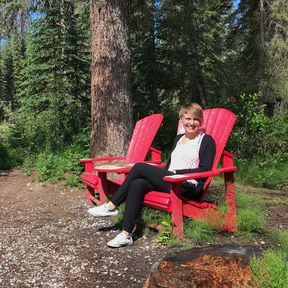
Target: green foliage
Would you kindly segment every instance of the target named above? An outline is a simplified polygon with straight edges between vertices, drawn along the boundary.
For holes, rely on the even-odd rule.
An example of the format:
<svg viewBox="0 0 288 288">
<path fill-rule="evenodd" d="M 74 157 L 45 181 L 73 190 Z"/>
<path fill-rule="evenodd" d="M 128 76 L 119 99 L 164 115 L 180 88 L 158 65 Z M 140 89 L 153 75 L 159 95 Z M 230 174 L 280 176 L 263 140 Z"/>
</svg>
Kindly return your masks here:
<svg viewBox="0 0 288 288">
<path fill-rule="evenodd" d="M 287 33 L 288 29 L 288 6 L 287 1 L 283 0 L 271 1 L 270 12 L 267 16 L 270 25 L 268 30 L 269 36 L 269 45 L 267 45 L 267 58 L 269 63 L 268 67 L 269 77 L 269 86 L 271 95 L 269 96 L 273 99 L 278 98 L 287 103 L 288 99 L 287 93 L 288 89 L 288 85 L 287 81 L 288 75 L 288 47 L 287 43 L 288 35 Z"/>
<path fill-rule="evenodd" d="M 252 158 L 255 154 L 259 154 L 263 149 L 263 137 L 268 131 L 270 122 L 268 117 L 265 114 L 265 105 L 260 103 L 260 94 L 255 93 L 253 94 L 245 94 L 241 95 L 239 100 L 237 103 L 237 110 L 235 111 L 237 119 L 236 125 L 232 133 L 229 143 L 232 147 L 232 151 L 236 154 L 238 158 L 244 159 L 248 159 Z"/>
<path fill-rule="evenodd" d="M 236 160 L 238 168 L 237 174 L 240 180 L 247 184 L 263 187 L 277 189 L 286 189 L 287 185 L 287 173 L 288 169 L 287 162 L 287 155 L 288 127 L 288 113 L 284 111 L 271 118 L 265 117 L 265 105 L 260 103 L 260 94 L 253 93 L 248 95 L 242 94 L 236 106 L 237 121 L 228 144 L 230 150 L 236 154 Z"/>
<path fill-rule="evenodd" d="M 38 176 L 39 181 L 43 182 L 49 179 L 52 181 L 55 181 L 60 180 L 64 173 L 65 169 L 69 163 L 66 158 L 60 158 L 55 155 L 48 153 L 41 153 L 37 156 L 36 161 L 36 168 Z"/>
<path fill-rule="evenodd" d="M 22 160 L 21 155 L 19 151 L 15 149 L 12 149 L 8 147 L 4 144 L 0 142 L 0 170 L 5 170 L 10 169 L 17 166 L 22 163 Z"/>
<path fill-rule="evenodd" d="M 156 49 L 155 36 L 155 30 L 157 18 L 156 12 L 157 8 L 154 1 L 131 1 L 130 10 L 130 46 L 132 55 L 131 62 L 133 101 L 134 115 L 134 119 L 139 119 L 153 112 L 158 113 L 160 104 L 158 98 L 158 92 L 157 90 L 164 80 L 160 68 L 159 57 Z"/>
<path fill-rule="evenodd" d="M 89 142 L 88 129 L 85 129 L 74 138 L 73 144 L 62 151 L 57 153 L 52 153 L 48 151 L 40 153 L 36 155 L 26 157 L 24 162 L 23 169 L 26 174 L 30 174 L 32 170 L 36 170 L 38 177 L 39 181 L 48 181 L 46 180 L 55 181 L 64 179 L 66 174 L 68 173 L 72 174 L 67 176 L 67 185 L 75 185 L 79 182 L 80 178 L 79 176 L 83 169 L 83 165 L 79 163 L 79 159 L 84 158 L 89 155 Z"/>
<path fill-rule="evenodd" d="M 163 157 L 163 161 L 168 159 L 168 157 L 172 147 L 174 139 L 176 136 L 178 121 L 179 120 L 178 116 L 178 112 L 180 108 L 180 104 L 176 101 L 171 103 L 167 100 L 168 101 L 164 101 L 161 103 L 161 107 L 160 114 L 161 112 L 165 116 L 163 120 L 163 125 L 159 130 L 155 138 L 154 142 L 156 147 L 161 147 L 161 149 L 164 153 Z"/>
<path fill-rule="evenodd" d="M 240 235 L 251 240 L 253 238 L 253 234 L 262 230 L 264 225 L 264 212 L 261 205 L 261 197 L 244 193 L 239 191 L 237 194 L 237 201 L 236 199 L 237 207 L 237 235 Z"/>
<path fill-rule="evenodd" d="M 261 37 L 261 33 L 264 32 L 261 28 L 262 20 L 261 15 L 259 12 L 259 2 L 255 1 L 251 1 L 241 0 L 235 12 L 234 11 L 235 18 L 230 31 L 232 35 L 228 39 L 231 43 L 237 52 L 233 60 L 235 67 L 232 71 L 235 72 L 228 78 L 232 80 L 231 84 L 235 85 L 238 95 L 244 93 L 248 94 L 253 93 L 256 91 L 262 91 L 264 73 L 264 69 L 267 63 L 263 53 L 263 44 Z"/>
<path fill-rule="evenodd" d="M 195 220 L 187 219 L 187 221 L 185 221 L 185 235 L 191 242 L 192 245 L 203 244 L 203 243 L 212 242 L 215 232 L 214 228 L 210 226 L 207 222 L 200 220 Z"/>
<path fill-rule="evenodd" d="M 174 238 L 173 235 L 173 229 L 171 220 L 169 221 L 162 221 L 161 224 L 162 227 L 161 228 L 158 235 L 158 242 L 164 244 L 168 244 Z"/>
<path fill-rule="evenodd" d="M 224 1 L 214 0 L 212 1 L 178 1 L 176 3 L 172 1 L 162 1 L 159 11 L 159 48 L 162 66 L 163 75 L 168 80 L 162 85 L 164 99 L 173 101 L 175 99 L 179 100 L 181 104 L 194 101 L 204 104 L 208 98 L 210 106 L 219 99 L 226 86 L 225 80 L 226 65 L 225 67 L 224 60 L 228 53 L 227 48 L 223 41 L 227 32 L 227 25 L 229 12 L 232 6 L 231 1 Z"/>
<path fill-rule="evenodd" d="M 251 259 L 250 266 L 252 271 L 253 287 L 262 288 L 283 288 L 287 287 L 288 279 L 288 269 L 287 254 L 284 254 L 280 251 L 274 251 L 269 249 L 269 250 L 264 251 L 263 256 L 258 258 L 255 257 Z"/>
<path fill-rule="evenodd" d="M 288 231 L 286 230 L 277 229 L 273 229 L 270 233 L 269 235 L 272 240 L 274 244 L 278 246 L 280 251 L 281 251 L 286 255 L 288 255 Z"/>
<path fill-rule="evenodd" d="M 179 247 L 183 245 L 182 241 L 178 239 L 174 239 L 173 232 L 171 217 L 169 213 L 159 210 L 154 209 L 149 207 L 143 207 L 141 215 L 141 220 L 149 226 L 147 227 L 160 227 L 160 229 L 157 236 L 157 241 L 160 243 L 167 245 L 171 247 Z"/>
<path fill-rule="evenodd" d="M 239 233 L 247 233 L 256 232 L 263 228 L 264 221 L 263 212 L 262 213 L 257 209 L 251 210 L 251 208 L 249 209 L 243 209 L 239 210 L 237 215 L 238 221 L 237 230 L 238 228 Z"/>
<path fill-rule="evenodd" d="M 17 96 L 20 106 L 14 121 L 14 133 L 11 142 L 15 145 L 28 149 L 30 153 L 61 150 L 63 146 L 71 143 L 73 137 L 86 122 L 89 117 L 89 106 L 88 102 L 89 88 L 89 52 L 87 48 L 88 35 L 84 33 L 82 26 L 77 24 L 79 16 L 74 11 L 73 1 L 55 2 L 41 10 L 42 16 L 33 22 L 28 40 L 26 57 L 23 61 L 23 67 L 17 91 Z M 87 38 L 85 43 L 84 34 Z"/>
<path fill-rule="evenodd" d="M 143 207 L 141 214 L 141 220 L 146 223 L 154 225 L 157 225 L 163 221 L 166 222 L 172 219 L 171 218 L 169 214 L 169 213 L 159 210 L 154 209 L 149 207 Z"/>
<path fill-rule="evenodd" d="M 206 242 L 211 242 L 214 234 L 216 230 L 203 221 L 197 220 L 185 219 L 184 223 L 185 229 L 185 238 L 188 240 L 183 243 L 183 241 L 174 238 L 171 214 L 158 210 L 153 209 L 148 207 L 144 207 L 142 211 L 141 218 L 144 222 L 151 226 L 159 226 L 161 227 L 158 233 L 157 242 L 167 245 L 171 247 L 181 247 L 188 244 L 188 246 L 194 245 Z"/>
<path fill-rule="evenodd" d="M 79 175 L 75 174 L 68 174 L 67 178 L 66 179 L 65 185 L 68 186 L 72 187 L 76 187 L 80 185 L 82 184 L 80 183 L 82 183 L 80 178 Z"/>
<path fill-rule="evenodd" d="M 20 150 L 19 149 L 10 147 L 8 143 L 9 136 L 11 132 L 11 128 L 9 124 L 5 122 L 1 123 L 0 124 L 0 169 L 10 169 L 14 167 L 16 167 L 22 164 L 22 154 Z"/>
<path fill-rule="evenodd" d="M 276 248 L 264 251 L 262 257 L 253 257 L 250 263 L 252 274 L 253 283 L 252 287 L 263 288 L 283 288 L 287 286 L 288 280 L 288 264 L 287 260 L 288 254 L 288 232 L 285 230 L 278 229 L 274 229 L 270 231 L 269 235 Z"/>
<path fill-rule="evenodd" d="M 238 179 L 243 183 L 252 185 L 257 187 L 261 187 L 271 189 L 288 190 L 288 181 L 287 177 L 288 173 L 288 155 L 275 155 L 268 156 L 263 159 L 259 157 L 255 159 L 247 160 L 238 160 L 237 163 L 238 168 L 237 175 Z"/>
</svg>

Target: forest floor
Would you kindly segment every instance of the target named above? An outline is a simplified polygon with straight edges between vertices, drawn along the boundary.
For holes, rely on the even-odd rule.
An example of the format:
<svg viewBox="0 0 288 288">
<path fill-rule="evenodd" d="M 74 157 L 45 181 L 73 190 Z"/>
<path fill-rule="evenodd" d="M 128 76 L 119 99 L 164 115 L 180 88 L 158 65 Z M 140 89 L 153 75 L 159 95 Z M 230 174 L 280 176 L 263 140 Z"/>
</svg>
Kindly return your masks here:
<svg viewBox="0 0 288 288">
<path fill-rule="evenodd" d="M 87 213 L 88 207 L 84 188 L 74 188 L 66 187 L 62 183 L 52 184 L 46 184 L 38 183 L 35 176 L 24 176 L 18 171 L 0 171 L 0 287 L 53 287 L 57 288 L 64 287 L 100 288 L 121 287 L 142 287 L 150 272 L 152 265 L 166 256 L 182 249 L 178 248 L 170 248 L 157 243 L 157 234 L 152 234 L 147 237 L 142 235 L 135 240 L 134 245 L 117 249 L 108 248 L 106 243 L 119 232 L 111 220 L 94 218 Z M 288 194 L 278 190 L 276 199 L 273 191 L 248 187 L 242 188 L 251 193 L 258 193 L 267 198 L 266 211 L 267 220 L 265 229 L 276 228 L 288 229 Z M 244 240 L 232 235 L 218 233 L 213 244 L 247 244 Z M 263 230 L 251 244 L 264 249 L 270 246 L 269 239 Z M 203 243 L 203 247 L 212 244 Z"/>
</svg>

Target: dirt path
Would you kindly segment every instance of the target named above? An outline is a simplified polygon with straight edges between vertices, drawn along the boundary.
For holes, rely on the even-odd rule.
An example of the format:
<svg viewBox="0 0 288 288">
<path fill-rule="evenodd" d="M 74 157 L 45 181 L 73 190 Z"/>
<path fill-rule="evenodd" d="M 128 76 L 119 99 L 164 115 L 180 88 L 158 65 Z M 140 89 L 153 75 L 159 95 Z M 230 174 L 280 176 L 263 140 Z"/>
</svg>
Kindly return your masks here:
<svg viewBox="0 0 288 288">
<path fill-rule="evenodd" d="M 86 212 L 88 207 L 84 189 L 69 188 L 59 184 L 41 184 L 36 182 L 33 176 L 28 177 L 24 176 L 18 171 L 0 172 L 0 288 L 13 287 L 56 287 L 106 288 L 117 287 L 142 287 L 151 270 L 153 264 L 174 251 L 157 243 L 155 237 L 141 237 L 135 241 L 134 245 L 118 249 L 111 249 L 106 246 L 107 241 L 119 233 L 108 219 L 95 219 Z M 277 204 L 267 205 L 267 228 L 276 227 L 288 229 L 288 193 L 280 193 L 275 197 Z M 219 233 L 215 238 L 215 244 L 234 243 L 241 244 L 236 237 Z M 271 197 L 269 190 L 249 191 L 260 194 L 265 197 Z M 261 246 L 261 234 L 258 241 L 253 244 Z M 203 242 L 203 246 L 208 244 Z"/>
<path fill-rule="evenodd" d="M 106 242 L 119 232 L 113 229 L 113 224 L 106 219 L 95 219 L 86 212 L 87 208 L 85 191 L 81 189 L 72 189 L 60 185 L 40 184 L 33 180 L 33 177 L 25 177 L 16 170 L 8 173 L 0 172 L 0 189 L 1 193 L 0 212 L 0 287 L 58 287 L 95 287 L 142 287 L 150 271 L 152 264 L 161 259 L 172 250 L 156 243 L 155 239 L 140 237 L 132 246 L 119 249 L 107 249 Z M 108 231 L 103 232 L 101 228 Z"/>
</svg>

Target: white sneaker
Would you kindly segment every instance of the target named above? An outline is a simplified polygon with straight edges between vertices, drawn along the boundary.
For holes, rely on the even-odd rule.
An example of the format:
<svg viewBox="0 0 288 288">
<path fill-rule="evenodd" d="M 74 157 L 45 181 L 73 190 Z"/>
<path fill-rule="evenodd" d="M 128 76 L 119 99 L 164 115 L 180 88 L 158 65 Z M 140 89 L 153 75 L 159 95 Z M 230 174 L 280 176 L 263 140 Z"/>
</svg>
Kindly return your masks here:
<svg viewBox="0 0 288 288">
<path fill-rule="evenodd" d="M 116 216 L 117 216 L 119 212 L 118 209 L 112 210 L 112 211 L 108 209 L 108 206 L 105 202 L 104 204 L 90 208 L 88 209 L 88 213 L 96 217 Z"/>
<path fill-rule="evenodd" d="M 127 238 L 123 233 L 119 233 L 114 239 L 110 240 L 107 244 L 108 246 L 113 248 L 117 248 L 133 244 L 133 240 L 131 236 L 130 236 Z"/>
</svg>

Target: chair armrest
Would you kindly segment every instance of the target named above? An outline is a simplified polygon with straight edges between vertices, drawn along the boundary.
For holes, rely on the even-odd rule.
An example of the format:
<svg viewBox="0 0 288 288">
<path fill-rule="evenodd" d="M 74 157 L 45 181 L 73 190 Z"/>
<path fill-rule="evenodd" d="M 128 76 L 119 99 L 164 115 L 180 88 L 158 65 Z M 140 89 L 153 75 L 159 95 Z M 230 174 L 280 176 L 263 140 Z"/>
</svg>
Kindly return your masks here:
<svg viewBox="0 0 288 288">
<path fill-rule="evenodd" d="M 125 158 L 121 156 L 116 156 L 114 157 L 93 158 L 81 159 L 78 161 L 85 164 L 85 172 L 88 173 L 93 173 L 94 169 L 94 162 L 108 161 L 119 160 L 124 160 Z"/>
<path fill-rule="evenodd" d="M 117 166 L 117 164 L 113 165 L 104 165 L 106 164 L 96 167 L 98 166 L 94 167 L 94 171 L 98 172 L 111 173 L 123 173 L 128 174 L 134 165 L 136 163 L 130 163 L 126 164 L 121 164 Z M 155 163 L 152 161 L 151 161 L 140 162 L 150 164 L 157 167 L 163 168 L 165 165 L 166 164 L 161 164 Z"/>
<path fill-rule="evenodd" d="M 222 173 L 235 171 L 237 169 L 235 166 L 231 166 L 229 167 L 221 168 L 210 171 L 201 172 L 186 174 L 177 174 L 169 176 L 166 176 L 162 179 L 165 181 L 173 183 L 178 182 L 195 179 L 212 177 L 217 176 Z"/>
<path fill-rule="evenodd" d="M 166 164 L 165 163 L 161 163 L 157 161 L 149 160 L 150 161 L 145 161 L 140 163 L 155 164 L 154 166 L 161 168 L 165 168 Z"/>
<path fill-rule="evenodd" d="M 161 157 L 162 151 L 159 150 L 153 147 L 149 147 L 151 148 L 149 149 L 151 152 L 151 158 L 153 162 L 151 163 L 161 163 Z"/>
<path fill-rule="evenodd" d="M 222 154 L 222 159 L 223 167 L 233 166 L 233 160 L 235 157 L 235 156 L 227 151 L 224 150 Z"/>
<path fill-rule="evenodd" d="M 113 157 L 108 157 L 98 158 L 94 158 L 80 159 L 79 162 L 82 163 L 86 163 L 93 162 L 102 161 L 117 160 L 121 160 L 125 159 L 125 157 L 119 156 L 115 156 Z"/>
</svg>

